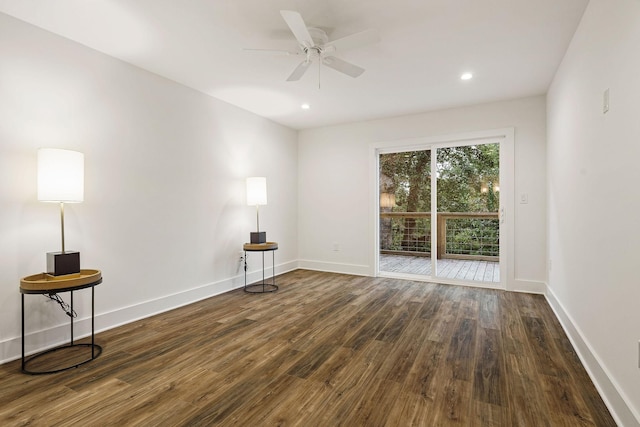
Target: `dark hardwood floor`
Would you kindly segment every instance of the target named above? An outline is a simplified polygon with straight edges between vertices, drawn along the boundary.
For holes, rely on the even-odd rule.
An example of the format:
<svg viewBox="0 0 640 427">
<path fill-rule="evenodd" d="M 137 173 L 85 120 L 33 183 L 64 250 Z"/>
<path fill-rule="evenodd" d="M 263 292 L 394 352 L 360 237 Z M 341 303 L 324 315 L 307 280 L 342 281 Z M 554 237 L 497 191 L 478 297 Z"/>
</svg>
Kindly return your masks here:
<svg viewBox="0 0 640 427">
<path fill-rule="evenodd" d="M 54 375 L 32 376 L 19 373 L 19 361 L 0 366 L 0 425 L 141 425 L 338 426 L 615 426 L 614 422 L 544 298 L 540 296 L 490 290 L 298 270 L 278 277 L 279 292 L 255 296 L 237 290 L 96 335 L 105 352 L 98 359 L 78 368 Z"/>
</svg>

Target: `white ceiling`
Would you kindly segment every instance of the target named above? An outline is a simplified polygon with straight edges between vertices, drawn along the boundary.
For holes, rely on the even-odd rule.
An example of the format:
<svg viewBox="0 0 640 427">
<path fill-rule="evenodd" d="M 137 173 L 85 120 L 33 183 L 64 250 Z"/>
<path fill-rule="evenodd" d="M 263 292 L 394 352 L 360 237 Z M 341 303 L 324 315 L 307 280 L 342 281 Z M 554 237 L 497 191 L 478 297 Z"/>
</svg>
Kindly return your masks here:
<svg viewBox="0 0 640 427">
<path fill-rule="evenodd" d="M 179 0 L 0 0 L 0 11 L 288 126 L 297 129 L 401 115 L 545 93 L 589 0 Z M 341 58 L 365 68 L 367 72 L 354 79 L 326 67 L 321 68 L 321 89 L 318 89 L 318 67 L 312 66 L 299 82 L 284 81 L 300 61 L 300 57 L 246 53 L 242 48 L 295 49 L 298 45 L 279 12 L 284 9 L 297 10 L 308 25 L 325 29 L 332 40 L 366 29 L 376 29 L 381 42 L 335 54 Z M 475 75 L 471 81 L 461 81 L 459 76 L 468 70 Z M 302 111 L 300 105 L 306 102 L 312 107 Z"/>
</svg>

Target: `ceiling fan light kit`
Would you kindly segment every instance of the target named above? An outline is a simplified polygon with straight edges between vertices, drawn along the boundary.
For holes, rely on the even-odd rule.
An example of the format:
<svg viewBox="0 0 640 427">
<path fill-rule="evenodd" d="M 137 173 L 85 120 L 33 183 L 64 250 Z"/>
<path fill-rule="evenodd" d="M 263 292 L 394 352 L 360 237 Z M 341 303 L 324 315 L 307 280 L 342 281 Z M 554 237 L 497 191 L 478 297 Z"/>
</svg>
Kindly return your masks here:
<svg viewBox="0 0 640 427">
<path fill-rule="evenodd" d="M 319 69 L 323 65 L 354 78 L 361 75 L 366 69 L 334 56 L 335 52 L 354 48 L 379 41 L 378 33 L 372 30 L 367 30 L 346 36 L 342 38 L 330 41 L 325 31 L 319 28 L 308 27 L 299 12 L 287 10 L 280 10 L 281 15 L 298 42 L 300 51 L 294 52 L 263 49 L 246 49 L 247 51 L 291 55 L 305 55 L 304 61 L 300 62 L 286 80 L 291 81 L 299 81 L 306 72 L 313 61 L 317 61 Z"/>
</svg>

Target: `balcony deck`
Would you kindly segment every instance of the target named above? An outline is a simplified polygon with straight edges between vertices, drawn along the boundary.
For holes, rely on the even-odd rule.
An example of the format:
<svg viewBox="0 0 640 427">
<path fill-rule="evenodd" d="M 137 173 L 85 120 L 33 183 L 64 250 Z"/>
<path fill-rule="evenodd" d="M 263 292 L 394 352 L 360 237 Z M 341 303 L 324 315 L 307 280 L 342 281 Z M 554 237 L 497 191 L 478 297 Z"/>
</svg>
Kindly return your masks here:
<svg viewBox="0 0 640 427">
<path fill-rule="evenodd" d="M 471 281 L 500 282 L 499 262 L 469 260 L 447 259 L 440 259 L 437 264 L 439 273 L 437 277 L 460 280 Z M 431 257 L 380 254 L 380 272 L 389 272 L 430 276 L 432 275 L 431 268 Z"/>
</svg>

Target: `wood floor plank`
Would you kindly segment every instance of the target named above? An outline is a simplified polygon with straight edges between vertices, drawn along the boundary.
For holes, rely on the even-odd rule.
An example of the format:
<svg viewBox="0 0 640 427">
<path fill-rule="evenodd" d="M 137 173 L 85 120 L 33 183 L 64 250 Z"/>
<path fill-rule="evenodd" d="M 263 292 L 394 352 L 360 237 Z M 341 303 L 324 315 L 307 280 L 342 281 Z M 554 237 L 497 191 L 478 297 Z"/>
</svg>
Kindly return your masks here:
<svg viewBox="0 0 640 427">
<path fill-rule="evenodd" d="M 337 372 L 332 383 L 323 385 L 327 386 L 319 396 L 322 402 L 318 402 L 316 410 L 303 416 L 300 421 L 301 425 L 337 425 L 356 409 L 362 397 L 363 391 L 369 388 L 373 382 L 389 351 L 391 344 L 378 341 L 372 341 L 358 351 L 354 357 L 346 363 L 344 369 Z"/>
<path fill-rule="evenodd" d="M 544 322 L 539 317 L 523 317 L 523 322 L 526 334 L 532 349 L 536 354 L 537 369 L 542 374 L 552 376 L 558 376 L 563 375 L 563 367 L 555 357 L 556 353 L 554 343 L 548 332 Z"/>
<path fill-rule="evenodd" d="M 433 290 L 426 295 L 423 304 L 423 306 L 418 316 L 423 319 L 429 319 L 435 316 L 438 312 L 442 303 L 446 297 L 445 290 L 446 292 L 446 286 L 440 285 L 436 285 Z"/>
<path fill-rule="evenodd" d="M 123 402 L 132 396 L 138 396 L 142 391 L 123 382 L 112 378 L 96 384 L 90 389 L 86 390 L 73 399 L 73 406 L 65 402 L 60 402 L 56 405 L 47 405 L 38 412 L 39 421 L 33 425 L 88 425 L 95 424 L 101 419 L 109 419 L 124 408 L 117 402 Z M 145 399 L 134 399 L 137 404 L 148 401 Z"/>
<path fill-rule="evenodd" d="M 333 354 L 337 347 L 330 345 L 323 345 L 318 346 L 307 352 L 288 370 L 287 374 L 301 378 L 307 378 L 314 372 Z"/>
<path fill-rule="evenodd" d="M 384 363 L 379 372 L 379 377 L 387 380 L 394 381 L 403 385 L 412 368 L 428 333 L 428 328 L 423 328 L 415 327 L 416 324 L 412 322 L 405 330 L 405 333 L 396 342 L 392 342 L 394 346 Z"/>
<path fill-rule="evenodd" d="M 11 403 L 7 405 L 0 406 L 0 425 L 33 425 L 42 421 L 42 415 L 32 410 L 41 403 L 40 399 L 45 399 L 49 406 L 57 408 L 62 407 L 67 401 L 77 399 L 78 393 L 64 386 L 59 386 L 53 386 L 44 390 L 39 393 L 29 393 L 19 396 L 15 396 Z"/>
<path fill-rule="evenodd" d="M 19 373 L 19 360 L 0 366 L 0 426 L 152 425 L 185 426 L 203 425 L 244 426 L 495 426 L 616 426 L 545 299 L 541 296 L 384 278 L 373 278 L 299 270 L 276 277 L 280 289 L 274 294 L 252 295 L 236 290 L 98 334 L 95 341 L 105 349 L 99 358 L 78 368 L 53 375 L 31 376 Z M 461 275 L 468 263 L 450 263 Z M 465 272 L 475 276 L 479 265 Z"/>
<path fill-rule="evenodd" d="M 406 305 L 400 308 L 394 316 L 382 329 L 376 338 L 378 340 L 388 342 L 396 342 L 408 326 L 409 322 L 417 313 L 421 303 L 413 302 L 405 302 Z"/>
<path fill-rule="evenodd" d="M 461 311 L 460 315 L 466 318 L 471 319 L 479 319 L 483 314 L 483 308 L 482 303 L 485 292 L 479 292 L 478 289 L 470 287 L 466 287 L 462 290 L 464 291 L 459 297 L 461 300 Z"/>
<path fill-rule="evenodd" d="M 497 304 L 501 309 L 499 313 L 503 341 L 504 351 L 510 354 L 525 355 L 525 347 L 526 335 L 520 314 L 518 309 L 518 305 L 516 299 L 513 294 L 505 292 L 499 292 Z"/>
<path fill-rule="evenodd" d="M 353 358 L 356 353 L 353 349 L 345 347 L 337 347 L 335 350 L 324 363 L 308 376 L 308 379 L 322 383 L 332 387 L 336 386 L 336 377 L 340 371 L 342 371 Z"/>
<path fill-rule="evenodd" d="M 488 329 L 500 329 L 500 324 L 501 316 L 499 311 L 497 291 L 489 290 L 477 294 L 479 305 L 479 326 Z"/>
<path fill-rule="evenodd" d="M 480 328 L 479 333 L 479 348 L 475 366 L 473 394 L 475 400 L 488 404 L 502 406 L 506 404 L 506 395 L 507 395 L 505 375 L 506 371 L 503 359 L 504 352 L 501 347 L 500 335 L 498 331 L 491 329 Z"/>
<path fill-rule="evenodd" d="M 246 402 L 258 399 L 267 389 L 273 379 L 284 375 L 284 371 L 289 365 L 289 358 L 285 357 L 274 357 L 260 361 L 256 361 L 256 366 L 252 369 L 248 366 L 244 365 L 239 367 L 243 372 L 238 375 L 234 375 L 234 381 L 229 383 L 227 387 L 197 413 L 187 420 L 187 424 L 213 424 L 218 423 L 227 418 Z M 283 351 L 286 354 L 291 352 L 292 350 L 284 348 Z"/>
<path fill-rule="evenodd" d="M 313 346 L 318 340 L 322 340 L 326 333 L 334 328 L 343 318 L 340 314 L 344 311 L 352 310 L 354 308 L 349 304 L 356 299 L 356 295 L 350 294 L 346 294 L 332 302 L 326 308 L 316 313 L 313 317 L 315 320 L 309 328 L 305 331 L 301 331 L 296 340 L 295 346 L 296 350 L 302 351 L 306 351 Z"/>
<path fill-rule="evenodd" d="M 472 410 L 472 414 L 469 426 L 488 427 L 496 427 L 509 425 L 507 421 L 504 418 L 505 412 L 502 407 L 479 401 L 475 401 Z"/>
<path fill-rule="evenodd" d="M 546 375 L 542 375 L 541 378 L 544 390 L 547 395 L 547 403 L 550 409 L 550 416 L 553 425 L 595 426 L 588 411 L 574 386 L 559 378 Z"/>
<path fill-rule="evenodd" d="M 534 425 L 543 427 L 547 427 L 551 426 L 549 418 L 550 413 L 539 377 L 536 371 L 534 361 L 525 356 L 515 355 L 512 354 L 507 357 L 506 364 L 509 377 L 507 384 L 508 393 L 506 397 L 509 410 L 508 415 L 509 425 L 524 427 Z"/>
<path fill-rule="evenodd" d="M 471 383 L 467 381 L 451 378 L 449 378 L 442 383 L 442 389 L 438 394 L 435 405 L 436 407 L 436 415 L 434 418 L 434 426 L 466 426 L 470 425 L 472 403 L 471 394 Z"/>
<path fill-rule="evenodd" d="M 368 312 L 364 314 L 370 318 L 345 344 L 345 346 L 350 347 L 356 350 L 364 346 L 374 339 L 384 328 L 386 324 L 390 321 L 393 314 L 393 307 L 389 303 L 393 296 L 397 294 L 397 290 L 393 292 L 387 292 L 383 297 L 379 299 L 379 303 L 370 307 Z"/>
<path fill-rule="evenodd" d="M 199 412 L 197 408 L 179 399 L 174 398 L 170 387 L 152 387 L 146 386 L 142 388 L 130 389 L 125 392 L 113 396 L 111 401 L 98 407 L 91 406 L 81 411 L 75 411 L 74 419 L 67 425 L 125 425 L 129 426 L 156 425 L 178 425 L 184 423 L 186 418 L 190 415 Z M 128 411 L 120 411 L 123 406 Z"/>
<path fill-rule="evenodd" d="M 362 395 L 355 409 L 349 412 L 344 418 L 342 417 L 333 421 L 349 426 L 383 426 L 398 397 L 401 386 L 398 382 L 388 380 L 375 378 L 372 383 L 362 388 Z"/>
<path fill-rule="evenodd" d="M 430 426 L 434 425 L 434 417 L 436 413 L 434 406 L 433 401 L 424 398 L 423 396 L 417 395 L 406 390 L 401 390 L 395 403 L 389 412 L 388 416 L 384 425 L 388 427 L 407 426 Z"/>
<path fill-rule="evenodd" d="M 286 425 L 288 424 L 284 421 L 288 419 L 279 414 L 275 416 L 276 422 L 268 421 L 274 419 L 274 412 L 280 408 L 286 406 L 295 406 L 297 402 L 291 400 L 291 396 L 286 392 L 292 388 L 297 388 L 304 387 L 305 381 L 288 375 L 285 375 L 274 379 L 264 391 L 255 400 L 249 401 L 239 407 L 226 421 L 230 424 L 235 424 L 245 426 L 280 425 Z M 297 411 L 293 411 L 293 413 L 290 417 L 292 420 L 297 418 Z"/>
<path fill-rule="evenodd" d="M 433 402 L 439 385 L 436 383 L 435 378 L 442 369 L 445 363 L 445 343 L 426 340 L 422 342 L 420 350 L 408 375 L 405 382 L 405 389 L 423 399 Z"/>
<path fill-rule="evenodd" d="M 291 387 L 297 390 L 304 390 L 304 393 L 291 393 L 287 390 L 283 391 L 281 398 L 278 402 L 268 406 L 264 416 L 258 415 L 263 419 L 256 424 L 251 424 L 243 421 L 236 425 L 247 426 L 251 425 L 260 426 L 308 426 L 321 425 L 315 421 L 321 412 L 318 408 L 327 400 L 323 393 L 333 393 L 324 384 L 314 383 L 294 377 L 291 377 L 294 381 Z M 256 405 L 256 412 L 260 413 L 261 407 Z M 251 416 L 251 411 L 247 413 Z"/>
<path fill-rule="evenodd" d="M 165 376 L 160 377 L 153 383 L 170 384 L 175 393 L 176 397 L 197 407 L 202 407 L 215 400 L 221 388 L 223 388 L 225 379 L 222 374 L 202 368 L 197 368 L 186 372 L 182 372 L 178 377 L 174 376 L 172 372 Z"/>
<path fill-rule="evenodd" d="M 474 350 L 476 338 L 476 320 L 462 318 L 458 323 L 449 344 L 449 349 L 446 360 L 451 370 L 453 378 L 466 381 L 471 381 L 475 352 Z"/>
</svg>

